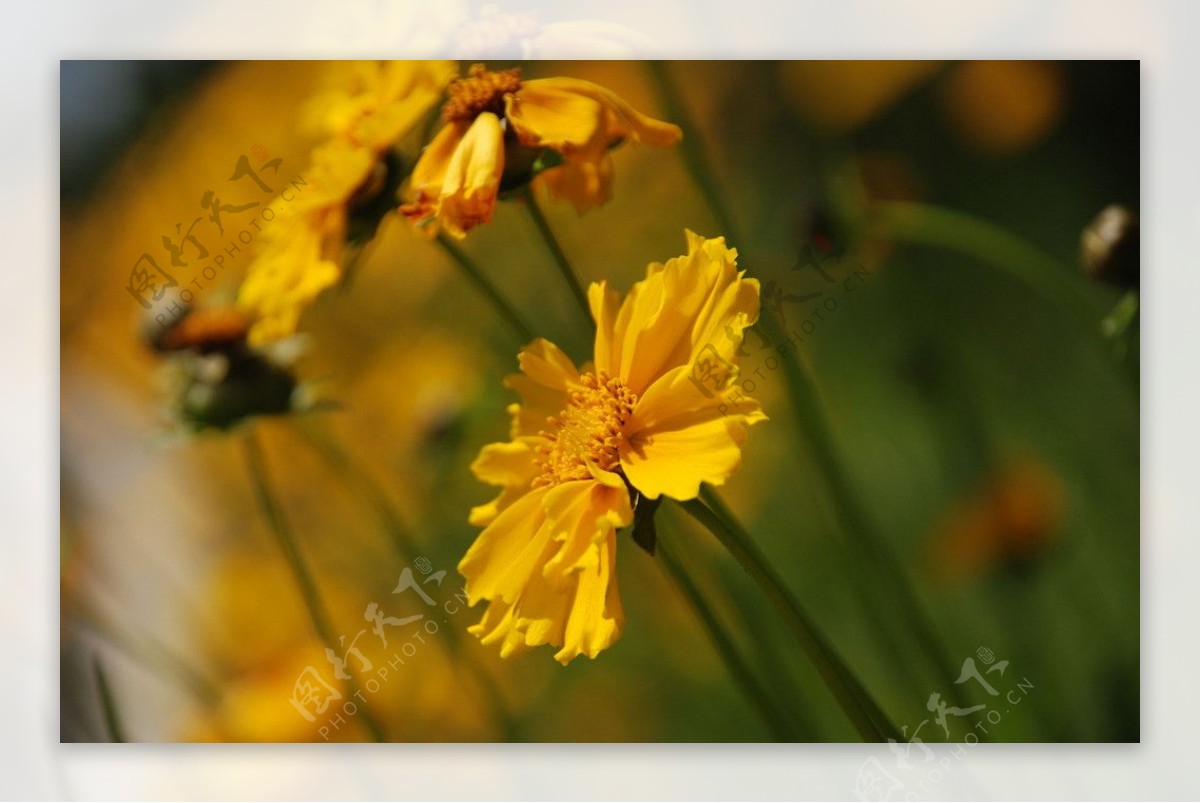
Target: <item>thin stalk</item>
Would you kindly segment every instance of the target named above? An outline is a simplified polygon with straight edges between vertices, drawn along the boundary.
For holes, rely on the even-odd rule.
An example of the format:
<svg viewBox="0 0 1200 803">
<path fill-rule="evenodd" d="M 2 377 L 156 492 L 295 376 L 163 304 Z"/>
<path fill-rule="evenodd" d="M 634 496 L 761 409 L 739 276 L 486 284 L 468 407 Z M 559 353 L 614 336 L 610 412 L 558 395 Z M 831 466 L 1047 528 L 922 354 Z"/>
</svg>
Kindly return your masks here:
<svg viewBox="0 0 1200 803">
<path fill-rule="evenodd" d="M 127 742 L 125 732 L 112 691 L 110 684 L 98 658 L 93 656 L 93 668 L 105 726 L 111 741 L 115 743 L 122 743 Z"/>
<path fill-rule="evenodd" d="M 660 539 L 657 545 L 657 553 L 664 567 L 700 621 L 710 641 L 732 677 L 738 684 L 750 703 L 757 709 L 768 729 L 777 741 L 796 741 L 789 722 L 758 680 L 718 618 L 671 548 Z"/>
<path fill-rule="evenodd" d="M 254 430 L 249 429 L 243 440 L 248 473 L 258 505 L 291 570 L 306 607 L 315 632 L 325 646 L 336 654 L 339 643 L 311 572 L 279 504 L 271 488 L 261 445 Z M 384 730 L 366 705 L 360 705 L 359 714 L 364 727 L 374 741 L 386 741 Z M 352 675 L 345 683 L 352 698 L 358 694 L 357 684 Z"/>
<path fill-rule="evenodd" d="M 937 679 L 944 680 L 954 670 L 947 653 L 929 617 L 920 604 L 903 569 L 880 534 L 875 531 L 864 511 L 841 464 L 815 382 L 797 351 L 781 360 L 797 423 L 810 445 L 836 505 L 852 535 L 872 559 L 872 564 L 883 580 L 882 587 L 889 591 L 889 600 L 896 598 Z M 681 101 L 682 96 L 665 63 L 651 61 L 648 65 L 668 117 L 693 135 L 685 136 L 679 144 L 680 153 L 689 173 L 700 190 L 723 232 L 740 248 L 745 247 L 731 212 L 695 132 L 699 131 Z M 764 315 L 758 320 L 772 343 L 781 344 L 791 342 L 772 315 Z M 876 594 L 868 594 L 866 598 L 876 605 Z M 885 631 L 884 637 L 890 643 L 893 637 Z"/>
<path fill-rule="evenodd" d="M 215 707 L 221 699 L 221 693 L 216 684 L 195 668 L 185 659 L 144 632 L 135 637 L 108 622 L 83 614 L 80 618 L 81 623 L 96 632 L 97 637 L 104 639 L 113 647 L 123 652 L 126 656 L 149 669 L 164 669 L 195 697 L 198 702 L 209 708 Z"/>
<path fill-rule="evenodd" d="M 715 176 L 703 151 L 696 124 L 683 104 L 680 90 L 671 76 L 668 64 L 660 61 L 650 61 L 646 63 L 659 95 L 666 118 L 683 128 L 685 134 L 677 147 L 688 173 L 699 188 L 723 233 L 733 239 L 737 230 L 730 207 L 726 203 Z M 742 241 L 737 238 L 736 243 L 740 246 Z"/>
<path fill-rule="evenodd" d="M 337 441 L 314 426 L 297 428 L 302 438 L 327 465 L 332 473 L 345 483 L 348 489 L 361 495 L 375 514 L 395 551 L 403 561 L 410 561 L 419 554 L 415 541 L 410 530 L 392 504 L 383 488 Z"/>
<path fill-rule="evenodd" d="M 869 213 L 873 236 L 910 244 L 936 247 L 960 253 L 996 267 L 1048 299 L 1066 308 L 1094 330 L 1098 310 L 1085 293 L 1086 283 L 1056 260 L 1024 239 L 998 226 L 969 214 L 926 204 L 894 201 L 872 203 Z"/>
<path fill-rule="evenodd" d="M 725 521 L 698 499 L 679 503 L 683 510 L 712 533 L 742 567 L 769 600 L 811 662 L 842 709 L 864 740 L 883 742 L 890 738 L 902 741 L 901 735 L 872 697 L 836 653 L 777 575 L 772 570 L 768 562 L 747 534 L 738 527 Z"/>
<path fill-rule="evenodd" d="M 532 220 L 546 244 L 560 272 L 585 316 L 585 320 L 591 322 L 591 312 L 587 297 L 578 277 L 537 202 L 531 185 L 527 184 L 516 192 L 522 200 Z"/>
<path fill-rule="evenodd" d="M 383 489 L 357 461 L 331 437 L 308 428 L 298 430 L 307 443 L 328 466 L 333 474 L 346 484 L 351 491 L 359 491 L 372 510 L 402 563 L 411 562 L 419 553 L 409 530 L 403 523 L 403 518 Z M 453 656 L 466 662 L 471 670 L 507 741 L 519 741 L 523 739 L 520 727 L 510 710 L 501 691 L 486 669 L 465 650 L 460 633 L 452 627 L 439 631 L 447 634 L 447 646 Z"/>
<path fill-rule="evenodd" d="M 474 261 L 468 255 L 443 233 L 439 233 L 435 239 L 439 245 L 480 293 L 485 296 L 512 331 L 525 344 L 534 339 L 533 331 L 511 305 L 507 302 Z"/>
</svg>

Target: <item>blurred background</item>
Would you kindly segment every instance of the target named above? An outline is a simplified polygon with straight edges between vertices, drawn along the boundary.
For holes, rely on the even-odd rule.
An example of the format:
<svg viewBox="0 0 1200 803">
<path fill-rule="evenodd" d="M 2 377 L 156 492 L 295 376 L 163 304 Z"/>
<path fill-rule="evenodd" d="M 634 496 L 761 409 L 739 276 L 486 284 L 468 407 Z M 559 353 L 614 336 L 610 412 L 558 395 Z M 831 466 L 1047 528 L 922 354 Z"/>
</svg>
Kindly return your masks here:
<svg viewBox="0 0 1200 803">
<path fill-rule="evenodd" d="M 689 136 L 710 159 L 737 231 L 722 231 L 677 151 L 621 148 L 613 202 L 583 217 L 547 198 L 544 210 L 582 277 L 627 289 L 647 266 L 684 251 L 683 229 L 730 238 L 748 272 L 781 291 L 764 309 L 804 335 L 801 351 L 817 382 L 853 489 L 943 643 L 943 658 L 932 663 L 894 601 L 903 590 L 881 583 L 837 507 L 788 403 L 786 384 L 748 338 L 744 370 L 762 369 L 755 392 L 772 420 L 750 432 L 743 468 L 721 492 L 791 588 L 906 736 L 942 740 L 927 699 L 953 694 L 963 661 L 1008 660 L 1001 687 L 1029 686 L 984 738 L 990 741 L 1136 741 L 1139 736 L 1139 455 L 1137 371 L 1105 341 L 1100 323 L 1123 295 L 1081 273 L 1082 232 L 1111 203 L 1137 211 L 1139 192 L 1139 72 L 1137 62 L 674 62 L 656 71 L 634 62 L 524 62 L 526 77 L 565 75 L 598 81 L 661 120 L 677 106 L 695 120 Z M 61 73 L 62 740 L 110 740 L 109 700 L 127 740 L 322 741 L 291 703 L 298 674 L 313 665 L 333 680 L 292 579 L 255 502 L 238 433 L 178 436 L 163 413 L 171 386 L 143 335 L 143 311 L 125 289 L 133 262 L 194 217 L 203 193 L 226 181 L 241 154 L 265 152 L 289 175 L 302 170 L 314 141 L 297 121 L 332 67 L 322 63 L 63 62 Z M 421 556 L 454 587 L 454 567 L 476 534 L 465 513 L 492 495 L 466 469 L 482 444 L 506 437 L 508 392 L 500 385 L 520 345 L 440 251 L 393 215 L 344 287 L 324 294 L 302 320 L 308 346 L 295 371 L 333 410 L 256 421 L 273 481 L 340 633 L 359 633 L 368 601 L 394 609 L 396 579 Z M 658 560 L 624 542 L 617 562 L 628 625 L 620 642 L 596 660 L 558 667 L 546 649 L 503 661 L 464 633 L 480 612 L 460 612 L 370 700 L 390 739 L 416 741 L 759 741 L 774 738 L 724 666 Z M 854 740 L 855 734 L 751 584 L 704 532 L 665 509 L 659 525 L 788 714 L 792 734 L 806 741 Z M 472 231 L 464 246 L 543 334 L 582 361 L 588 348 L 571 299 L 526 214 L 502 202 L 492 223 Z M 956 212 L 923 234 L 872 224 L 874 211 L 933 208 Z M 200 294 L 206 305 L 231 302 L 249 249 Z M 1052 273 L 1052 294 L 1005 266 Z M 367 739 L 356 717 L 331 738 Z M 395 549 L 402 532 L 418 554 Z"/>
</svg>

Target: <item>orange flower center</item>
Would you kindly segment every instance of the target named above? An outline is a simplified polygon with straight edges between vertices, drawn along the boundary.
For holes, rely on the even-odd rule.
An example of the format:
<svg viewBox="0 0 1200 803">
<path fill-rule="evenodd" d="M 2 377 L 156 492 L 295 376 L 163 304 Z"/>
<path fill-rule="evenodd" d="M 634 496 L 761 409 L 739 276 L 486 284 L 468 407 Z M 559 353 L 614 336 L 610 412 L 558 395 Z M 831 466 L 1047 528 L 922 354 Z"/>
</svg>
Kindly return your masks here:
<svg viewBox="0 0 1200 803">
<path fill-rule="evenodd" d="M 619 380 L 601 372 L 598 376 L 591 373 L 581 375 L 578 387 L 568 392 L 567 405 L 558 415 L 547 420 L 550 430 L 538 433 L 551 442 L 539 447 L 536 462 L 542 473 L 533 482 L 534 487 L 591 478 L 590 463 L 607 472 L 619 468 L 619 446 L 624 437 L 623 431 L 637 401 L 637 396 Z"/>
<path fill-rule="evenodd" d="M 504 111 L 504 95 L 518 91 L 521 85 L 519 68 L 493 72 L 486 70 L 483 64 L 471 65 L 468 77 L 455 79 L 448 88 L 448 99 L 443 108 L 443 116 L 446 123 L 472 121 L 480 114 L 487 110 L 501 116 Z"/>
</svg>

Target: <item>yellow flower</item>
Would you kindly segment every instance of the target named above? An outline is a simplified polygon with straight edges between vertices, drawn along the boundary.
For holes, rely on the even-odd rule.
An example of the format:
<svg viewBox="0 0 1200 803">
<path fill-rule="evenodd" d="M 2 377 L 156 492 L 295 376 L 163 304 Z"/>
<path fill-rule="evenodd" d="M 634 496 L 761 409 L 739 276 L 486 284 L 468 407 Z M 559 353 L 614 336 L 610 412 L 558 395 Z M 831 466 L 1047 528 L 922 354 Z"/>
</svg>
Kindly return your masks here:
<svg viewBox="0 0 1200 803">
<path fill-rule="evenodd" d="M 744 330 L 759 317 L 759 283 L 737 271 L 735 250 L 727 248 L 723 238 L 705 239 L 688 231 L 688 254 L 654 265 L 623 299 L 603 283 L 591 285 L 589 299 L 596 326 L 593 361 L 580 369 L 552 343 L 538 338 L 518 355 L 522 371 L 505 381 L 522 399 L 509 407 L 513 421 L 510 441 L 486 446 L 471 467 L 480 480 L 503 488 L 496 499 L 471 511 L 470 522 L 485 528 L 459 564 L 470 602 L 491 601 L 481 621 L 470 629 L 487 644 L 498 644 L 503 657 L 545 643 L 559 648 L 555 658 L 565 665 L 580 653 L 593 657 L 620 637 L 623 615 L 615 575 L 616 530 L 632 523 L 634 496 L 687 500 L 697 496 L 701 483 L 721 484 L 738 468 L 747 426 L 765 419 L 757 403 L 743 395 L 733 377 Z"/>
<path fill-rule="evenodd" d="M 331 87 L 314 95 L 307 105 L 307 119 L 325 138 L 340 138 L 377 150 L 387 149 L 411 130 L 433 106 L 456 73 L 456 64 L 452 61 L 362 61 L 336 62 L 330 65 Z"/>
<path fill-rule="evenodd" d="M 610 90 L 590 82 L 565 77 L 522 81 L 517 69 L 489 73 L 481 64 L 472 66 L 469 76 L 452 82 L 443 112 L 445 125 L 423 153 L 414 170 L 411 183 L 414 199 L 401 210 L 419 224 L 436 219 L 448 233 L 460 238 L 472 227 L 490 220 L 506 165 L 506 154 L 521 148 L 526 170 L 542 148 L 561 154 L 562 162 L 537 174 L 555 196 L 570 201 L 580 213 L 606 202 L 612 194 L 613 166 L 609 150 L 626 139 L 662 147 L 675 145 L 683 135 L 677 126 L 642 115 Z"/>
<path fill-rule="evenodd" d="M 321 292 L 339 282 L 342 274 L 341 253 L 345 240 L 347 212 L 351 197 L 370 178 L 374 157 L 369 151 L 342 140 L 335 140 L 314 150 L 304 186 L 290 190 L 292 200 L 287 200 L 287 192 L 271 207 L 278 210 L 275 220 L 263 228 L 259 247 L 239 290 L 237 302 L 239 308 L 254 319 L 248 342 L 257 346 L 294 335 L 301 314 Z"/>
<path fill-rule="evenodd" d="M 342 275 L 342 253 L 348 239 L 349 221 L 354 212 L 378 197 L 396 177 L 390 176 L 386 153 L 422 120 L 453 75 L 453 62 L 429 62 L 368 62 L 342 68 L 344 86 L 339 90 L 316 95 L 311 105 L 322 110 L 321 126 L 331 138 L 314 148 L 302 187 L 287 190 L 271 205 L 278 218 L 264 227 L 259 249 L 239 291 L 238 307 L 255 319 L 248 339 L 255 346 L 293 335 L 301 314 L 323 290 L 340 282 Z"/>
</svg>

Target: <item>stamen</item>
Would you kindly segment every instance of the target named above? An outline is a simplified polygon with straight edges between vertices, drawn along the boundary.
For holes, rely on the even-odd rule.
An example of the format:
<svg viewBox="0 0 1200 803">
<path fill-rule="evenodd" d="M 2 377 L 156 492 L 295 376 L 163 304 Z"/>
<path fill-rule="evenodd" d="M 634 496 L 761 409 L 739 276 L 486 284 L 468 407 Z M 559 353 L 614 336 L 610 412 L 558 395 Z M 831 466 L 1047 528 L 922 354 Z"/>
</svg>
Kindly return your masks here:
<svg viewBox="0 0 1200 803">
<path fill-rule="evenodd" d="M 547 419 L 548 429 L 538 433 L 550 442 L 539 447 L 535 462 L 542 472 L 533 483 L 535 487 L 591 478 L 590 463 L 605 471 L 613 471 L 619 467 L 619 447 L 624 438 L 623 430 L 636 404 L 637 396 L 619 380 L 601 372 L 598 376 L 591 373 L 581 375 L 577 386 L 568 392 L 567 404 L 560 413 Z"/>
<path fill-rule="evenodd" d="M 468 77 L 455 79 L 448 88 L 448 99 L 443 108 L 443 117 L 446 122 L 471 122 L 481 113 L 487 110 L 501 116 L 504 111 L 504 95 L 518 91 L 521 84 L 519 68 L 493 72 L 489 71 L 481 64 L 471 65 Z"/>
</svg>

